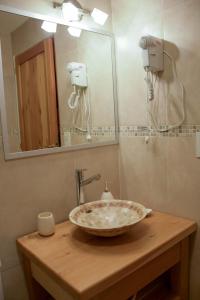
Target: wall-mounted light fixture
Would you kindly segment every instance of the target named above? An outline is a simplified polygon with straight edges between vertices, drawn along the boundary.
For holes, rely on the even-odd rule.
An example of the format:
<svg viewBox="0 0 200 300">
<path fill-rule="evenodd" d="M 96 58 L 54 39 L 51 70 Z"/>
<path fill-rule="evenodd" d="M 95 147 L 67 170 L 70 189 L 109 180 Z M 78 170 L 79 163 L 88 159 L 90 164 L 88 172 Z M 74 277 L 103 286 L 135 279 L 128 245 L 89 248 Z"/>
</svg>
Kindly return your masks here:
<svg viewBox="0 0 200 300">
<path fill-rule="evenodd" d="M 90 15 L 97 24 L 104 25 L 108 17 L 108 14 L 96 8 L 94 8 L 94 10 L 92 12 L 88 10 L 83 8 L 80 3 L 76 0 L 64 0 L 63 3 L 59 3 L 55 2 L 53 3 L 54 7 L 54 8 L 59 7 L 61 7 L 63 14 L 64 19 L 69 22 L 77 21 L 81 21 L 82 17 L 85 15 Z"/>
<path fill-rule="evenodd" d="M 70 35 L 76 37 L 80 37 L 82 30 L 78 28 L 72 27 L 68 27 L 68 31 Z"/>
<path fill-rule="evenodd" d="M 108 16 L 109 15 L 104 12 L 96 8 L 94 8 L 91 14 L 91 15 L 93 19 L 97 24 L 104 25 L 108 17 Z"/>
<path fill-rule="evenodd" d="M 41 28 L 47 32 L 51 33 L 55 33 L 57 29 L 57 24 L 52 22 L 44 21 L 43 22 L 41 26 Z"/>
<path fill-rule="evenodd" d="M 69 2 L 64 1 L 62 5 L 62 11 L 64 19 L 69 22 L 74 21 L 80 21 L 83 15 L 82 11 L 81 13 L 81 8 L 76 6 L 76 5 L 73 4 L 75 3 Z"/>
</svg>

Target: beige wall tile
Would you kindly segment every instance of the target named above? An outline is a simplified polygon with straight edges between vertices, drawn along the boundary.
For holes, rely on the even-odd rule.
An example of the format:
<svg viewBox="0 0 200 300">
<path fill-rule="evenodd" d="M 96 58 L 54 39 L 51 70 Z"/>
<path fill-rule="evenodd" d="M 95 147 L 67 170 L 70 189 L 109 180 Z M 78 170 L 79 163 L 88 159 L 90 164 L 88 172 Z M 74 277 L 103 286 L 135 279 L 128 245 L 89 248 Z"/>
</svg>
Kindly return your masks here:
<svg viewBox="0 0 200 300">
<path fill-rule="evenodd" d="M 167 200 L 163 205 L 164 210 L 177 215 L 194 219 L 200 226 L 200 186 L 199 182 L 200 176 L 200 160 L 195 158 L 194 147 L 195 142 L 194 138 L 171 138 L 169 142 L 167 165 Z M 200 234 L 197 232 L 192 250 L 191 273 L 191 299 L 198 300 L 200 296 L 199 282 L 200 250 Z"/>
<path fill-rule="evenodd" d="M 113 12 L 113 27 L 116 38 L 117 52 L 117 72 L 118 80 L 119 102 L 119 112 L 121 125 L 135 124 L 139 125 L 143 125 L 147 123 L 146 112 L 146 85 L 144 80 L 145 76 L 142 60 L 142 51 L 138 45 L 141 36 L 148 34 L 154 35 L 163 38 L 162 14 L 160 14 L 161 10 L 161 1 L 135 1 L 126 1 L 112 0 Z"/>
<path fill-rule="evenodd" d="M 200 71 L 200 54 L 199 52 L 200 40 L 197 35 L 197 29 L 200 25 L 200 2 L 197 0 L 192 1 L 180 1 L 178 7 L 172 6 L 163 12 L 164 34 L 164 38 L 167 42 L 164 44 L 166 49 L 175 59 L 180 80 L 183 82 L 185 89 L 185 100 L 186 118 L 185 123 L 190 124 L 200 124 L 200 105 L 199 101 L 200 87 L 199 83 Z"/>
<path fill-rule="evenodd" d="M 59 222 L 67 218 L 69 211 L 76 205 L 75 200 L 74 164 L 74 158 L 72 153 L 68 153 L 67 155 L 51 156 L 6 162 L 2 161 L 0 171 L 0 184 L 1 196 L 0 203 L 1 211 L 0 209 L 1 236 L 5 242 L 0 243 L 0 255 L 3 261 L 4 268 L 8 268 L 18 261 L 18 257 L 15 251 L 15 241 L 17 237 L 26 233 L 36 230 L 36 218 L 38 213 L 42 211 L 53 211 L 56 221 Z"/>
<path fill-rule="evenodd" d="M 134 201 L 142 203 L 146 206 L 157 210 L 162 209 L 162 203 L 166 198 L 166 188 L 167 156 L 168 138 L 150 138 L 149 144 L 145 144 L 145 137 L 121 137 L 120 142 L 120 171 L 121 193 L 121 197 L 124 199 L 131 199 Z"/>
<path fill-rule="evenodd" d="M 28 296 L 26 288 L 25 283 L 23 272 L 21 266 L 16 266 L 2 273 L 2 278 L 4 291 L 4 295 L 6 300 L 28 300 Z"/>
<path fill-rule="evenodd" d="M 190 2 L 194 2 L 194 0 L 162 0 L 163 2 L 163 9 L 165 10 L 170 9 L 174 8 L 172 9 L 176 9 L 178 10 L 181 5 L 184 4 L 184 5 Z"/>
<path fill-rule="evenodd" d="M 167 164 L 168 174 L 167 182 L 168 192 L 168 200 L 165 208 L 176 214 L 177 214 L 197 220 L 199 219 L 200 201 L 199 203 L 200 195 L 200 186 L 199 182 L 200 176 L 200 160 L 195 157 L 195 139 L 192 137 L 183 138 L 179 137 L 180 138 L 173 138 L 169 139 L 169 144 Z"/>
<path fill-rule="evenodd" d="M 199 46 L 200 40 L 197 33 L 200 25 L 200 0 L 182 0 L 140 1 L 136 0 L 130 1 L 113 0 L 113 26 L 116 37 L 119 92 L 119 112 L 121 125 L 146 125 L 146 119 L 144 71 L 142 69 L 141 53 L 137 43 L 141 36 L 148 33 L 165 39 L 165 49 L 175 58 L 179 77 L 184 82 L 186 97 L 186 124 L 200 124 L 199 87 L 200 69 Z M 199 223 L 200 202 L 199 167 L 200 161 L 195 158 L 194 138 L 164 137 L 151 138 L 150 143 L 146 145 L 143 137 L 129 137 L 121 136 L 120 145 L 120 172 L 121 194 L 122 198 L 133 199 L 155 209 L 194 219 Z M 198 233 L 193 241 L 191 269 L 191 300 L 198 300 L 200 296 L 199 282 L 200 262 L 199 254 L 200 248 L 200 237 Z M 170 109 L 172 120 L 177 119 L 177 109 L 178 103 L 176 87 L 174 82 L 170 87 L 175 101 L 170 99 Z M 171 70 L 167 69 L 163 77 L 171 83 L 173 78 Z"/>
<path fill-rule="evenodd" d="M 157 15 L 159 19 L 158 14 L 162 13 L 162 1 L 164 0 L 147 0 L 149 1 L 143 0 L 137 1 L 117 0 L 113 0 L 111 1 L 112 5 L 113 25 L 116 30 L 116 25 L 118 28 L 117 23 L 123 24 L 125 28 L 132 26 L 133 23 L 143 23 L 148 20 Z"/>
</svg>

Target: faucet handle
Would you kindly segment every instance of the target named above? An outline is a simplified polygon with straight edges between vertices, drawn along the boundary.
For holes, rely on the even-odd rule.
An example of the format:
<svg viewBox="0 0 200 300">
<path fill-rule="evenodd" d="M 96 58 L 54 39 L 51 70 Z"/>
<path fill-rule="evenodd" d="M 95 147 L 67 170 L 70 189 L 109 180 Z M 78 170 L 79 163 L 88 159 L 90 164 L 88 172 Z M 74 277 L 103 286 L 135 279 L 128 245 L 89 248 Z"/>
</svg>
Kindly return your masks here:
<svg viewBox="0 0 200 300">
<path fill-rule="evenodd" d="M 88 170 L 86 168 L 82 168 L 80 169 L 76 169 L 76 172 L 83 172 Z"/>
<path fill-rule="evenodd" d="M 80 169 L 80 174 L 81 178 L 84 178 L 84 172 L 88 170 L 85 168 L 82 169 Z"/>
<path fill-rule="evenodd" d="M 84 176 L 84 172 L 88 170 L 85 168 L 81 169 L 76 169 L 76 174 L 81 178 L 85 177 Z"/>
<path fill-rule="evenodd" d="M 82 174 L 86 171 L 88 170 L 86 168 L 82 168 L 82 169 L 77 170 Z"/>
</svg>

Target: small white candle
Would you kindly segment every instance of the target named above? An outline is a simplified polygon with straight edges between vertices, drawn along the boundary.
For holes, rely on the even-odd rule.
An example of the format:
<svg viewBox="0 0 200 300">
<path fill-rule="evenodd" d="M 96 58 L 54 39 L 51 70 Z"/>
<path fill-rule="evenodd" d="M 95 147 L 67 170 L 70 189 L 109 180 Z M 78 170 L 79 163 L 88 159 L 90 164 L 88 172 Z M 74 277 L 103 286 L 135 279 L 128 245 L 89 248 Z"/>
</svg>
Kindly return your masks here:
<svg viewBox="0 0 200 300">
<path fill-rule="evenodd" d="M 37 220 L 38 231 L 40 235 L 44 236 L 48 236 L 52 235 L 55 231 L 55 223 L 53 215 L 51 212 L 43 212 L 38 215 Z"/>
</svg>

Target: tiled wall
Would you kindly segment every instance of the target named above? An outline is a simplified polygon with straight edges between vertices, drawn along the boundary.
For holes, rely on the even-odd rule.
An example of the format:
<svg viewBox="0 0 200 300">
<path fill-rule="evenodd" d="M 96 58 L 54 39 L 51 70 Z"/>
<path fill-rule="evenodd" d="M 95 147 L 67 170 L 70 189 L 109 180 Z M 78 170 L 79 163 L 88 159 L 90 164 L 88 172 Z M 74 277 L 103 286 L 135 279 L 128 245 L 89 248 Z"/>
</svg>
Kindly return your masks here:
<svg viewBox="0 0 200 300">
<path fill-rule="evenodd" d="M 200 86 L 199 82 L 200 74 L 200 38 L 197 32 L 200 27 L 200 0 L 112 0 L 114 33 L 116 34 L 119 95 L 119 108 L 121 132 L 120 147 L 120 177 L 122 197 L 135 200 L 155 209 L 194 219 L 200 224 L 200 160 L 195 158 L 195 131 L 199 131 L 200 117 Z M 184 125 L 180 131 L 176 130 L 167 134 L 158 134 L 153 131 L 147 145 L 144 136 L 149 135 L 146 119 L 146 89 L 144 79 L 145 75 L 142 65 L 141 50 L 138 46 L 140 37 L 146 34 L 154 35 L 168 41 L 165 45 L 165 49 L 176 59 L 177 69 L 180 78 L 184 84 L 186 93 L 185 97 L 186 117 Z M 194 248 L 192 253 L 191 276 L 191 300 L 200 300 L 200 283 L 199 279 L 200 267 L 200 237 L 199 232 L 196 237 Z"/>
<path fill-rule="evenodd" d="M 36 217 L 39 212 L 49 210 L 53 212 L 57 223 L 66 219 L 70 210 L 76 205 L 75 185 L 74 174 L 76 168 L 88 168 L 87 176 L 97 173 L 102 173 L 102 180 L 94 183 L 86 187 L 85 191 L 88 201 L 94 200 L 99 198 L 103 189 L 105 180 L 109 179 L 114 196 L 119 198 L 118 158 L 118 146 L 111 146 L 87 150 L 65 153 L 33 158 L 5 162 L 3 157 L 2 142 L 0 139 L 0 255 L 3 265 L 3 283 L 5 292 L 6 300 L 27 300 L 27 295 L 24 282 L 23 275 L 16 250 L 15 242 L 16 238 L 26 233 L 31 232 L 36 229 Z M 43 1 L 38 0 L 36 6 L 36 1 L 6 0 L 0 2 L 0 4 L 5 4 L 32 11 L 49 14 L 56 14 L 52 7 L 52 1 Z M 95 1 L 87 1 L 87 7 L 91 9 L 94 5 L 110 13 L 110 3 L 106 0 L 97 0 Z M 108 22 L 107 29 L 111 28 Z"/>
<path fill-rule="evenodd" d="M 194 143 L 194 131 L 199 130 L 200 118 L 200 86 L 199 82 L 200 74 L 200 56 L 199 47 L 200 41 L 197 33 L 200 26 L 200 0 L 112 0 L 114 30 L 116 35 L 117 49 L 119 104 L 121 132 L 120 159 L 120 178 L 122 194 L 122 198 L 132 199 L 155 209 L 169 212 L 194 219 L 200 223 L 200 161 L 195 158 Z M 112 183 L 111 187 L 116 197 L 119 195 L 118 182 L 118 164 L 118 151 L 117 147 L 102 148 L 8 162 L 4 162 L 2 151 L 0 158 L 0 235 L 1 239 L 0 248 L 0 255 L 3 259 L 4 267 L 3 277 L 6 294 L 6 300 L 26 300 L 26 291 L 22 285 L 24 281 L 14 245 L 16 237 L 35 229 L 35 218 L 39 211 L 49 209 L 53 211 L 57 221 L 63 220 L 68 212 L 75 204 L 74 168 L 79 167 L 88 167 L 90 173 L 101 172 L 104 178 L 109 177 Z M 165 45 L 176 59 L 178 71 L 186 89 L 186 122 L 181 132 L 170 135 L 158 135 L 152 134 L 147 145 L 145 141 L 146 116 L 144 74 L 138 44 L 139 38 L 146 32 L 165 39 L 175 44 L 178 48 L 170 47 L 169 43 Z M 191 277 L 191 300 L 199 300 L 200 296 L 199 274 L 200 270 L 200 238 L 197 234 L 192 256 Z M 51 1 L 37 1 L 40 5 L 35 6 L 35 0 L 28 1 L 12 0 L 1 0 L 0 3 L 6 3 L 24 9 L 51 14 L 56 14 L 51 7 Z M 85 7 L 92 7 L 96 5 L 106 11 L 110 10 L 109 0 L 84 0 Z M 86 190 L 88 198 L 93 199 L 101 193 L 102 183 L 97 183 Z"/>
</svg>

